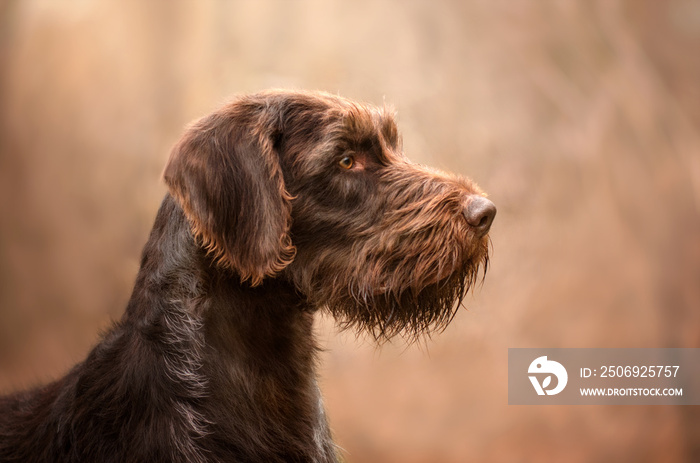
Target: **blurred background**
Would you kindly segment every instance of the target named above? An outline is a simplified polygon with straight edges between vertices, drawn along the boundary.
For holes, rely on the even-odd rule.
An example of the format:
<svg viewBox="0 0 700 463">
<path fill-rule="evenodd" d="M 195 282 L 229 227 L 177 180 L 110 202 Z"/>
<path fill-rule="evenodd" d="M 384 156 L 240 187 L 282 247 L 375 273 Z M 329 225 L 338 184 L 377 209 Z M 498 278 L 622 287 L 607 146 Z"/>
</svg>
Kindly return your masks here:
<svg viewBox="0 0 700 463">
<path fill-rule="evenodd" d="M 388 1 L 104 1 L 0 0 L 0 393 L 58 378 L 84 357 L 104 329 L 121 316 L 137 271 L 139 255 L 165 190 L 160 175 L 170 150 L 186 123 L 210 111 L 235 94 L 273 87 L 320 89 L 380 105 L 385 101 L 396 108 L 406 153 L 412 160 L 473 177 L 500 208 L 492 230 L 493 251 L 489 275 L 446 331 L 423 344 L 407 346 L 400 339 L 379 349 L 367 340 L 337 331 L 331 319 L 318 319 L 318 333 L 324 351 L 320 373 L 331 426 L 348 462 L 683 462 L 700 461 L 700 406 L 508 406 L 506 369 L 508 347 L 700 347 L 700 2 L 687 0 L 522 1 L 518 0 Z"/>
</svg>

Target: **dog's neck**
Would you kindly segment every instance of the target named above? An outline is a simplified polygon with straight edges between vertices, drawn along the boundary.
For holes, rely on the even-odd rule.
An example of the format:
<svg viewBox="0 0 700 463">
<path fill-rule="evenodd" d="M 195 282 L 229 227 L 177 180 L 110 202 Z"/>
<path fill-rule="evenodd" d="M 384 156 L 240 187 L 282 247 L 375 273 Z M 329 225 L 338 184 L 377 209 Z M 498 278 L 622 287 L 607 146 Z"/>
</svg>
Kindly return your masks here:
<svg viewBox="0 0 700 463">
<path fill-rule="evenodd" d="M 163 367 L 175 376 L 178 393 L 188 396 L 182 409 L 192 423 L 195 438 L 212 439 L 207 448 L 217 447 L 216 456 L 223 458 L 233 455 L 268 461 L 336 461 L 315 377 L 315 360 L 316 348 L 312 331 L 313 311 L 290 283 L 280 279 L 267 279 L 257 288 L 243 282 L 234 274 L 217 266 L 192 236 L 183 212 L 171 197 L 167 196 L 158 213 L 150 238 L 144 249 L 140 271 L 123 322 L 137 328 L 142 337 L 170 347 L 162 353 Z M 278 443 L 275 454 L 259 455 L 247 454 L 260 449 L 256 442 Z"/>
</svg>

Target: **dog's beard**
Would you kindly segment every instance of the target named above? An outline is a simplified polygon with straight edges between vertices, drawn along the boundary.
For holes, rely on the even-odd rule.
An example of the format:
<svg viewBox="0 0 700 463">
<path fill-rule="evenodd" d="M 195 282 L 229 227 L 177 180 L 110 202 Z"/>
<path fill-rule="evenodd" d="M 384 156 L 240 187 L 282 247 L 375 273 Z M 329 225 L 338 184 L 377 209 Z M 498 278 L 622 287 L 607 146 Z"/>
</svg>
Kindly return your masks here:
<svg viewBox="0 0 700 463">
<path fill-rule="evenodd" d="M 359 334 L 367 333 L 377 342 L 382 343 L 398 335 L 411 342 L 418 340 L 422 337 L 443 331 L 453 319 L 468 291 L 485 276 L 489 261 L 487 240 L 481 240 L 477 250 L 472 249 L 469 257 L 453 262 L 453 266 L 446 268 L 445 263 L 435 260 L 424 262 L 419 269 L 406 264 L 394 269 L 386 269 L 382 279 L 369 269 L 346 282 L 346 286 L 336 286 L 331 292 L 320 290 L 324 286 L 319 285 L 317 295 L 322 295 L 316 304 L 331 313 L 342 329 L 355 331 Z M 336 283 L 343 279 L 338 277 Z M 329 274 L 324 272 L 327 279 Z"/>
</svg>

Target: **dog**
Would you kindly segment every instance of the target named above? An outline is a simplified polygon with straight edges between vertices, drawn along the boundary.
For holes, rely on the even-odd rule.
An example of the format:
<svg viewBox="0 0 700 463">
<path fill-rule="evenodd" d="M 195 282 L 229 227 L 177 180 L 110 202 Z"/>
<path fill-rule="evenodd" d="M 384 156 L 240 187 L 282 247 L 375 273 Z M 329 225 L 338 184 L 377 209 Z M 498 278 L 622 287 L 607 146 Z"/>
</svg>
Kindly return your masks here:
<svg viewBox="0 0 700 463">
<path fill-rule="evenodd" d="M 473 181 L 409 162 L 404 154 L 392 111 L 317 92 L 274 90 L 240 97 L 191 125 L 173 149 L 163 175 L 168 189 L 143 252 L 134 288 L 124 314 L 83 361 L 55 383 L 0 398 L 0 462 L 191 462 L 336 462 L 340 456 L 332 439 L 315 375 L 317 347 L 312 330 L 314 314 L 322 309 L 333 315 L 341 327 L 367 333 L 380 342 L 401 334 L 410 340 L 447 327 L 465 295 L 488 265 L 489 231 L 497 209 Z"/>
</svg>

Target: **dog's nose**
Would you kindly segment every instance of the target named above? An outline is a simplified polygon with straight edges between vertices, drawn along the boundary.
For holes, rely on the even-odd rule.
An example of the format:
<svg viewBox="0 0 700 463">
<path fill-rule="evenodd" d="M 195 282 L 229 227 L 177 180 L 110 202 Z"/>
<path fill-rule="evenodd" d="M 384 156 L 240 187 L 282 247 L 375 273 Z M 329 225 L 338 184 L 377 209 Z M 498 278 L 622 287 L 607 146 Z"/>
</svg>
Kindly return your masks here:
<svg viewBox="0 0 700 463">
<path fill-rule="evenodd" d="M 493 202 L 481 196 L 475 195 L 471 195 L 469 198 L 469 202 L 464 213 L 468 223 L 472 227 L 479 236 L 483 236 L 487 234 L 495 217 L 497 210 Z"/>
</svg>

